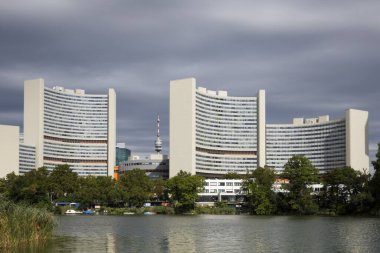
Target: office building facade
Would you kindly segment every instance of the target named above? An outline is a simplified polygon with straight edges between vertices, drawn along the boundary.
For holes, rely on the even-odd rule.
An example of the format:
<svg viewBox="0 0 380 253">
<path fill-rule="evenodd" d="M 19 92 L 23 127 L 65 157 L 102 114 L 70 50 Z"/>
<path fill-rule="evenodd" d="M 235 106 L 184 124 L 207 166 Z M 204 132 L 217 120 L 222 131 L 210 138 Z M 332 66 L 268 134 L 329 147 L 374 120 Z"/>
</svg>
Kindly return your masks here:
<svg viewBox="0 0 380 253">
<path fill-rule="evenodd" d="M 25 81 L 24 86 L 24 145 L 35 146 L 35 151 L 36 167 L 46 166 L 48 170 L 52 170 L 56 165 L 67 164 L 76 172 L 82 176 L 92 175 L 97 176 L 113 176 L 115 161 L 116 127 L 116 95 L 114 89 L 109 89 L 108 94 L 86 94 L 84 90 L 72 90 L 57 86 L 53 88 L 45 87 L 43 79 Z"/>
<path fill-rule="evenodd" d="M 368 148 L 368 112 L 364 111 L 349 109 L 343 119 L 330 121 L 328 115 L 313 119 L 295 118 L 293 124 L 266 124 L 265 97 L 265 90 L 259 90 L 255 96 L 245 97 L 232 97 L 225 91 L 211 91 L 201 87 L 196 87 L 196 82 L 194 78 L 170 81 L 170 177 L 174 176 L 181 170 L 207 177 L 219 177 L 229 172 L 235 172 L 239 174 L 245 174 L 259 167 L 269 166 L 280 172 L 287 161 L 294 155 L 305 155 L 322 172 L 347 165 L 359 170 L 368 169 L 369 165 Z"/>
</svg>

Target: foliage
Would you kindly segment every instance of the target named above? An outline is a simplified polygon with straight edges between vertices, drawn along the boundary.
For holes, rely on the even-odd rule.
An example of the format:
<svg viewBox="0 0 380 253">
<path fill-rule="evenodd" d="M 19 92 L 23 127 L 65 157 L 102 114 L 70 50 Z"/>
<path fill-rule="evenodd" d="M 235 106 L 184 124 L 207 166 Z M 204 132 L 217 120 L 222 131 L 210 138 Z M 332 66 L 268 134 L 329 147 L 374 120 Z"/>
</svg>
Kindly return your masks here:
<svg viewBox="0 0 380 253">
<path fill-rule="evenodd" d="M 120 177 L 120 182 L 122 186 L 126 189 L 126 194 L 125 192 L 126 199 L 129 204 L 129 206 L 133 206 L 140 207 L 148 200 L 152 197 L 152 183 L 149 179 L 145 172 L 139 169 L 134 169 L 127 172 Z"/>
<path fill-rule="evenodd" d="M 167 185 L 168 191 L 171 196 L 172 200 L 177 202 L 176 205 L 176 212 L 187 212 L 194 209 L 194 204 L 198 197 L 198 193 L 203 190 L 203 184 L 204 180 L 203 177 L 198 176 L 185 172 L 181 170 L 177 175 L 172 178 L 168 180 Z"/>
<path fill-rule="evenodd" d="M 251 214 L 266 215 L 271 214 L 275 211 L 276 201 L 276 197 L 275 193 L 271 189 L 273 184 L 275 180 L 275 175 L 274 170 L 267 167 L 262 168 L 260 167 L 253 171 L 251 175 L 251 179 L 245 180 L 243 184 L 248 190 L 247 198 L 248 200 L 248 207 Z"/>
<path fill-rule="evenodd" d="M 46 168 L 42 167 L 35 170 L 33 170 L 27 173 L 23 176 L 18 176 L 13 173 L 8 174 L 6 178 L 6 185 L 7 191 L 5 195 L 10 199 L 16 202 L 23 202 L 27 204 L 35 204 L 46 205 L 50 202 L 48 192 L 48 172 Z"/>
<path fill-rule="evenodd" d="M 114 206 L 124 202 L 124 191 L 119 183 L 110 177 L 99 177 L 89 176 L 87 177 L 82 177 L 78 178 L 78 187 L 77 191 L 73 195 L 75 200 L 81 203 L 81 207 L 85 209 L 91 207 L 95 205 L 107 205 Z"/>
<path fill-rule="evenodd" d="M 24 244 L 28 244 L 49 238 L 55 225 L 55 221 L 53 215 L 49 212 L 43 209 L 39 209 L 31 207 L 25 205 L 15 204 L 9 201 L 0 200 L 0 248 L 4 248 Z"/>
<path fill-rule="evenodd" d="M 228 179 L 242 179 L 246 177 L 246 175 L 242 175 L 235 172 L 230 172 L 226 173 L 223 177 L 223 178 Z"/>
<path fill-rule="evenodd" d="M 375 211 L 380 211 L 380 143 L 378 143 L 378 150 L 376 156 L 377 159 L 374 161 L 372 161 L 372 164 L 374 168 L 375 172 L 369 184 L 369 188 L 372 195 L 374 199 L 374 205 Z"/>
<path fill-rule="evenodd" d="M 311 194 L 311 190 L 307 186 L 312 184 L 318 182 L 318 170 L 311 164 L 310 160 L 303 156 L 296 155 L 291 158 L 287 162 L 284 167 L 284 171 L 282 177 L 289 180 L 289 184 L 286 185 L 286 189 L 289 190 L 288 198 L 288 202 L 290 210 L 295 212 L 299 214 L 311 214 L 317 211 L 318 207 L 312 195 Z"/>
<path fill-rule="evenodd" d="M 167 181 L 163 179 L 161 177 L 152 181 L 153 187 L 153 200 L 158 201 L 164 201 L 168 200 L 168 194 L 166 188 L 166 183 Z"/>
<path fill-rule="evenodd" d="M 71 200 L 67 198 L 78 189 L 78 174 L 74 172 L 70 169 L 69 165 L 65 164 L 66 165 L 57 165 L 54 169 L 49 175 L 48 186 L 52 200 L 57 200 L 62 201 Z"/>
<path fill-rule="evenodd" d="M 325 207 L 331 210 L 336 214 L 345 214 L 362 213 L 366 211 L 372 201 L 372 197 L 369 192 L 368 185 L 369 179 L 369 175 L 355 170 L 351 167 L 345 166 L 328 172 L 324 177 L 324 186 L 324 207 Z"/>
</svg>

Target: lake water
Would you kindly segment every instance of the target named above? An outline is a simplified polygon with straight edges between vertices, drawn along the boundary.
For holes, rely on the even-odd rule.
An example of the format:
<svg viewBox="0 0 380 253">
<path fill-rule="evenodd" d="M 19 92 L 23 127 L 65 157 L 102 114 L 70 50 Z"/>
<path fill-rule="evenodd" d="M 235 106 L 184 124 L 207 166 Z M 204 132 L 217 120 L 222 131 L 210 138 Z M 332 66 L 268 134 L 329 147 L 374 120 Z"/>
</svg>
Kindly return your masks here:
<svg viewBox="0 0 380 253">
<path fill-rule="evenodd" d="M 324 217 L 268 216 L 264 217 L 248 216 L 216 216 L 210 215 L 188 216 L 173 216 L 155 215 L 153 216 L 57 216 L 58 226 L 55 231 L 55 237 L 43 246 L 33 249 L 24 250 L 24 252 L 170 252 L 361 252 L 380 252 L 380 218 Z"/>
</svg>

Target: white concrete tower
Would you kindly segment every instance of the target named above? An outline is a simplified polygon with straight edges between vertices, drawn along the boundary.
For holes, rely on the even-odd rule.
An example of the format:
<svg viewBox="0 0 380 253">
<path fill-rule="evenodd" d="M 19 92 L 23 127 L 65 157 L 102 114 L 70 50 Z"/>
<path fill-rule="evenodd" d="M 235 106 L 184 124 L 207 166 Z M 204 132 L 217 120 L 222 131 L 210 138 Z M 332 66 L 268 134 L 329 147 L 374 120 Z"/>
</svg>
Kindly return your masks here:
<svg viewBox="0 0 380 253">
<path fill-rule="evenodd" d="M 170 81 L 170 101 L 169 110 L 170 120 L 169 127 L 170 149 L 169 151 L 170 163 L 169 177 L 176 176 L 181 169 L 194 175 L 196 171 L 195 170 L 195 89 L 196 81 L 193 77 L 188 79 L 176 80 Z"/>
<path fill-rule="evenodd" d="M 369 167 L 369 155 L 368 132 L 368 112 L 360 110 L 352 109 L 348 109 L 346 112 L 346 165 L 351 167 L 356 170 L 366 170 L 368 173 Z"/>
<path fill-rule="evenodd" d="M 162 151 L 162 142 L 160 138 L 160 121 L 159 114 L 157 114 L 157 134 L 156 138 L 157 136 L 155 143 L 155 152 L 156 150 L 157 154 L 160 154 Z"/>
<path fill-rule="evenodd" d="M 83 176 L 89 175 L 100 176 L 113 176 L 113 172 L 115 161 L 116 129 L 116 94 L 113 89 L 109 89 L 108 94 L 86 94 L 84 90 L 77 89 L 73 90 L 57 86 L 52 88 L 45 87 L 43 79 L 25 81 L 24 86 L 24 145 L 35 146 L 36 167 L 46 166 L 51 171 L 56 165 L 63 164 L 68 164 L 74 171 Z"/>
<path fill-rule="evenodd" d="M 258 156 L 263 167 L 265 164 L 265 90 L 260 90 L 257 97 L 242 97 L 228 96 L 228 91 L 214 91 L 201 87 L 196 87 L 196 82 L 194 78 L 170 81 L 170 177 L 174 176 L 181 170 L 207 177 L 215 177 L 231 172 L 243 174 L 256 169 L 258 165 Z M 257 150 L 262 147 L 262 151 Z"/>
</svg>

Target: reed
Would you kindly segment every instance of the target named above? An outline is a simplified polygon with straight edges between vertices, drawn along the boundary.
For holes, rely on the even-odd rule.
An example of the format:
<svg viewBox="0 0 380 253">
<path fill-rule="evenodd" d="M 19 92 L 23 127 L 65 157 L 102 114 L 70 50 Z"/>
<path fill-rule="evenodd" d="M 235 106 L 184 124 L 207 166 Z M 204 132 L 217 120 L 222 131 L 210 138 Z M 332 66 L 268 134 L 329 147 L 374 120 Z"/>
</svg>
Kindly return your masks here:
<svg viewBox="0 0 380 253">
<path fill-rule="evenodd" d="M 55 221 L 53 215 L 46 210 L 13 203 L 8 201 L 4 201 L 0 200 L 0 249 L 15 246 L 31 244 L 46 240 L 50 237 L 55 226 Z"/>
</svg>

